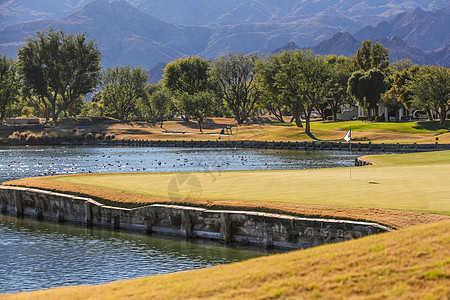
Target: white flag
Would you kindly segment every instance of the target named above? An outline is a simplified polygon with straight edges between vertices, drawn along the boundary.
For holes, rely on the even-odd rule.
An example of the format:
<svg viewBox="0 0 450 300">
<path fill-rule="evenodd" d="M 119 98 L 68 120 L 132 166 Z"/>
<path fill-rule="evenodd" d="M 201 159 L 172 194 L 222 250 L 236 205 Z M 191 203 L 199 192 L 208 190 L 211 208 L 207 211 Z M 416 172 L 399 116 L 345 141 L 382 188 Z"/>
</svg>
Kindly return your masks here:
<svg viewBox="0 0 450 300">
<path fill-rule="evenodd" d="M 351 127 L 344 138 L 345 141 L 348 142 L 351 140 Z"/>
</svg>

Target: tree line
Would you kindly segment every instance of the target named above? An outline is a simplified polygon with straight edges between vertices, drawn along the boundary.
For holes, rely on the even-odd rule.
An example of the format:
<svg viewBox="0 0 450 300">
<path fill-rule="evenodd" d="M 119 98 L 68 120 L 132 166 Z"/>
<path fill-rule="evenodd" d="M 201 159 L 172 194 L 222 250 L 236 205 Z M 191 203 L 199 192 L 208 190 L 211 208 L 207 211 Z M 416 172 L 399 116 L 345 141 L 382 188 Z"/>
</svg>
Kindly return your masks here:
<svg viewBox="0 0 450 300">
<path fill-rule="evenodd" d="M 337 120 L 337 114 L 343 105 L 353 106 L 357 104 L 367 111 L 369 121 L 376 118 L 379 103 L 393 109 L 414 107 L 423 110 L 433 119 L 433 112 L 437 113 L 442 128 L 450 108 L 449 91 L 449 68 L 433 66 L 417 66 L 406 60 L 390 63 L 388 50 L 380 43 L 373 44 L 370 40 L 364 41 L 353 57 L 331 55 L 323 57 L 308 51 L 286 51 L 266 56 L 256 54 L 228 53 L 211 61 L 195 56 L 178 59 L 169 63 L 164 69 L 163 79 L 157 84 L 148 84 L 148 71 L 138 67 L 125 66 L 102 69 L 100 47 L 85 34 L 69 34 L 51 29 L 45 32 L 37 32 L 37 38 L 26 40 L 24 46 L 18 50 L 17 60 L 0 56 L 0 115 L 1 121 L 8 117 L 31 114 L 56 122 L 62 116 L 86 115 L 114 117 L 122 121 L 140 120 L 163 125 L 164 121 L 179 117 L 186 121 L 197 121 L 201 132 L 204 120 L 209 117 L 233 117 L 239 125 L 255 114 L 270 113 L 284 123 L 283 116 L 292 116 L 292 121 L 299 127 L 304 127 L 306 133 L 311 134 L 310 124 L 314 111 L 322 115 L 326 107 L 332 110 L 331 119 Z M 91 101 L 85 101 L 87 94 L 91 94 Z"/>
</svg>

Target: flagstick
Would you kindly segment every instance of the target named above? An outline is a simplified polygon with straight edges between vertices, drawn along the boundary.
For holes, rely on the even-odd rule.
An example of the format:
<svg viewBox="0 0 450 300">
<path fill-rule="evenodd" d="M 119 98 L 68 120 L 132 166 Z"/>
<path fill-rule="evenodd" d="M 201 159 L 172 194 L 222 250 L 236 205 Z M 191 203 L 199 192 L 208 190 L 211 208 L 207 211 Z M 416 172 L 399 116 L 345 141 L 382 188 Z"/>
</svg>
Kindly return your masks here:
<svg viewBox="0 0 450 300">
<path fill-rule="evenodd" d="M 352 174 L 351 169 L 352 171 L 352 165 L 350 165 L 350 179 L 352 179 Z M 351 142 L 349 142 L 349 143 L 350 155 L 351 153 Z"/>
</svg>

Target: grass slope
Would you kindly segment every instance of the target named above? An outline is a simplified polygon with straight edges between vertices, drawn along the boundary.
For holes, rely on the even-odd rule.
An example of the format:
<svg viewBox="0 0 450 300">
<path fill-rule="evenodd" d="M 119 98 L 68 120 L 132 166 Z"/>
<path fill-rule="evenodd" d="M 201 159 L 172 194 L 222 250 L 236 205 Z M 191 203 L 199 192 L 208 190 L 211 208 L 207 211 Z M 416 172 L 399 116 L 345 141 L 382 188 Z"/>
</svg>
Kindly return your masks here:
<svg viewBox="0 0 450 300">
<path fill-rule="evenodd" d="M 194 271 L 171 274 L 117 282 L 98 286 L 76 287 L 67 287 L 8 296 L 4 299 L 167 299 L 273 299 L 277 298 L 298 299 L 449 299 L 450 292 L 450 221 L 418 226 L 380 235 L 278 255 L 254 259 L 248 261 Z"/>
</svg>

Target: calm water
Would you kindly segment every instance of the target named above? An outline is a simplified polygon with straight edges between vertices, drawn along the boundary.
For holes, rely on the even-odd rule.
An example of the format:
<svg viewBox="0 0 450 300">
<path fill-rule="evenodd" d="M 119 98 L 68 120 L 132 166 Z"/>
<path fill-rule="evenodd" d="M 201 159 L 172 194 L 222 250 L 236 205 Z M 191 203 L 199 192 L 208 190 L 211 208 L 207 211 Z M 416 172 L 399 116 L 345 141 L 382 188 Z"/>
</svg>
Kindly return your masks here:
<svg viewBox="0 0 450 300">
<path fill-rule="evenodd" d="M 223 246 L 217 243 L 211 243 L 199 241 L 187 242 L 180 239 L 126 233 L 108 230 L 88 229 L 80 227 L 61 225 L 16 218 L 0 214 L 0 293 L 7 293 L 40 289 L 69 285 L 90 285 L 125 279 L 189 270 L 240 261 L 267 254 L 255 248 L 243 248 Z"/>
<path fill-rule="evenodd" d="M 333 151 L 274 150 L 258 149 L 216 149 L 194 148 L 190 149 L 170 148 L 148 148 L 114 147 L 107 148 L 91 147 L 39 147 L 5 148 L 0 147 L 0 182 L 26 177 L 93 172 L 133 172 L 192 171 L 237 170 L 293 169 L 304 169 L 351 166 L 355 158 L 367 154 L 363 152 Z"/>
<path fill-rule="evenodd" d="M 0 293 L 26 291 L 66 285 L 90 285 L 131 278 L 188 270 L 238 261 L 269 254 L 261 249 L 241 247 L 226 247 L 217 243 L 196 241 L 190 242 L 172 238 L 140 235 L 135 234 L 46 223 L 0 215 Z M 7 148 L 0 148 L 0 182 L 26 177 L 87 172 L 133 172 L 238 170 L 297 169 L 349 166 L 353 164 L 354 158 L 366 154 L 361 152 L 261 150 L 251 149 L 203 149 L 104 147 L 37 147 Z"/>
</svg>

